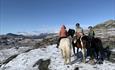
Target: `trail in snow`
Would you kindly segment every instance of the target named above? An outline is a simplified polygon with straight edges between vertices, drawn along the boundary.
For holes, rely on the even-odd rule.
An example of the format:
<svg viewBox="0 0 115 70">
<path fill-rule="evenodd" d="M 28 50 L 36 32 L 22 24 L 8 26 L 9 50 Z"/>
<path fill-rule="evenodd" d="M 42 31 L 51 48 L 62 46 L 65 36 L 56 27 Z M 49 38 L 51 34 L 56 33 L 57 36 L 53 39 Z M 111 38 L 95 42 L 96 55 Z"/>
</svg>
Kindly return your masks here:
<svg viewBox="0 0 115 70">
<path fill-rule="evenodd" d="M 104 63 L 100 65 L 96 64 L 97 65 L 93 65 L 81 63 L 80 64 L 79 60 L 76 60 L 76 57 L 74 56 L 71 57 L 73 62 L 75 60 L 77 61 L 72 64 L 70 65 L 64 65 L 64 61 L 61 55 L 61 54 L 60 50 L 56 48 L 56 45 L 52 45 L 50 46 L 46 47 L 48 48 L 35 49 L 30 51 L 26 53 L 23 53 L 19 55 L 14 59 L 5 65 L 3 65 L 1 66 L 1 70 L 38 70 L 38 66 L 34 67 L 33 66 L 36 62 L 37 61 L 40 59 L 44 59 L 45 60 L 49 58 L 51 59 L 51 64 L 49 65 L 49 69 L 52 70 L 74 70 L 75 67 L 79 67 L 79 70 L 115 70 L 115 63 L 107 62 L 109 61 L 104 61 Z"/>
</svg>

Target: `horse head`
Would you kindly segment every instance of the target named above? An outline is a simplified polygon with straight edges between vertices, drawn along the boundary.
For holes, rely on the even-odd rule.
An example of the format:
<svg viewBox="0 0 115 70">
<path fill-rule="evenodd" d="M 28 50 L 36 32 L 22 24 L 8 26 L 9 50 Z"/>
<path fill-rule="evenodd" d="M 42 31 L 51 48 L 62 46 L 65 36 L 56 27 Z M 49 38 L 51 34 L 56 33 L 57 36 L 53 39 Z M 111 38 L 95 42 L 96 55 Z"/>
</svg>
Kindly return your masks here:
<svg viewBox="0 0 115 70">
<path fill-rule="evenodd" d="M 69 29 L 68 32 L 68 36 L 71 36 L 73 39 L 74 33 L 75 35 L 75 30 L 73 29 Z"/>
</svg>

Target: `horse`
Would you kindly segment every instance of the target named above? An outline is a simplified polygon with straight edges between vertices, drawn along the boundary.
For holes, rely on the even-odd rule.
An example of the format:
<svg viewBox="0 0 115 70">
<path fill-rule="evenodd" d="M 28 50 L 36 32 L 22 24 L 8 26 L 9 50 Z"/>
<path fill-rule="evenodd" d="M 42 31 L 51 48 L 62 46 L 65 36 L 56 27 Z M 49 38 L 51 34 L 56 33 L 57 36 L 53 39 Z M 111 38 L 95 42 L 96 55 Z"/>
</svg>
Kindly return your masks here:
<svg viewBox="0 0 115 70">
<path fill-rule="evenodd" d="M 75 45 L 73 41 L 74 41 L 75 37 L 74 38 L 75 30 L 73 29 L 69 29 L 68 31 L 68 35 L 69 35 L 73 38 L 72 42 L 73 48 L 74 55 L 75 53 Z M 77 46 L 77 48 L 78 48 L 78 47 Z M 78 49 L 77 50 L 78 52 Z"/>
<path fill-rule="evenodd" d="M 95 56 L 98 61 L 99 59 L 104 60 L 104 56 L 105 56 L 104 50 L 101 39 L 97 37 L 96 38 L 92 38 L 91 43 L 91 48 L 95 48 L 93 50 L 95 51 L 96 55 L 95 54 L 94 58 Z"/>
<path fill-rule="evenodd" d="M 77 47 L 77 54 L 78 52 L 78 51 L 81 46 L 78 42 L 78 40 L 76 45 L 74 42 L 76 39 L 75 35 L 74 37 L 75 31 L 74 29 L 69 29 L 68 31 L 68 35 L 69 35 L 73 38 L 72 42 L 73 48 L 73 52 L 75 56 L 75 47 Z M 79 41 L 80 43 L 80 38 Z"/>
<path fill-rule="evenodd" d="M 87 56 L 88 54 L 91 58 L 93 60 L 95 56 L 98 60 L 99 59 L 103 60 L 104 50 L 103 52 L 103 47 L 101 39 L 96 37 L 95 39 L 94 36 L 91 40 L 90 37 L 85 35 L 82 36 L 76 41 L 75 42 L 76 38 L 74 35 L 75 31 L 74 29 L 69 29 L 69 31 L 68 31 L 71 36 L 73 36 L 73 41 L 72 42 L 74 55 L 75 53 L 75 46 L 77 49 L 77 54 L 80 47 L 82 52 L 83 58 L 82 60 L 85 64 L 86 49 L 87 51 Z M 100 53 L 100 58 L 98 58 L 99 56 Z"/>
<path fill-rule="evenodd" d="M 61 49 L 61 53 L 63 58 L 64 58 L 64 64 L 69 64 L 71 61 L 71 50 L 72 44 L 72 40 L 71 36 L 66 37 L 68 38 L 62 38 L 60 41 L 59 45 L 59 49 Z"/>
<path fill-rule="evenodd" d="M 74 49 L 73 50 L 75 54 L 75 47 L 77 47 L 77 54 L 79 49 L 80 47 L 81 49 L 82 55 L 83 57 L 82 62 L 86 63 L 84 62 L 86 62 L 85 59 L 86 53 L 86 49 L 88 51 L 90 49 L 88 36 L 84 35 L 85 36 L 81 36 L 75 43 L 73 40 L 73 47 Z"/>
<path fill-rule="evenodd" d="M 81 38 L 80 37 L 79 42 L 77 40 L 75 44 L 74 40 L 77 38 L 74 37 L 75 31 L 74 29 L 69 29 L 68 31 L 68 35 L 69 35 L 73 38 L 72 42 L 74 55 L 75 53 L 75 47 L 83 49 L 82 50 L 83 58 L 83 62 L 85 62 L 85 45 L 84 47 L 85 42 L 84 44 Z"/>
</svg>

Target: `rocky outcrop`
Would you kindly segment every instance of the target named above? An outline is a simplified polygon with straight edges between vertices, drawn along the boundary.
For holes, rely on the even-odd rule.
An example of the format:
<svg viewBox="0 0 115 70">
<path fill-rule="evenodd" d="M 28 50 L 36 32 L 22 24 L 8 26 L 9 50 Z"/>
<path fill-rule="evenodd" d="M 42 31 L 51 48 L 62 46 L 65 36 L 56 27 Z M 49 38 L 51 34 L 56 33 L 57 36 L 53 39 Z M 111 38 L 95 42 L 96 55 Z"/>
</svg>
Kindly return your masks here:
<svg viewBox="0 0 115 70">
<path fill-rule="evenodd" d="M 115 63 L 115 49 L 113 49 L 112 51 L 111 49 L 110 61 L 113 63 Z"/>
<path fill-rule="evenodd" d="M 94 31 L 95 31 L 96 37 L 100 37 L 102 40 L 104 47 L 108 46 L 108 45 L 112 48 L 114 48 L 115 46 L 115 20 L 110 20 L 106 21 L 100 24 L 97 24 L 97 25 L 93 27 Z"/>
<path fill-rule="evenodd" d="M 6 64 L 18 56 L 18 54 L 16 54 L 9 57 L 9 58 L 2 62 L 2 64 Z"/>
<path fill-rule="evenodd" d="M 50 59 L 45 60 L 41 59 L 37 61 L 33 66 L 34 68 L 36 65 L 40 65 L 38 67 L 39 70 L 49 70 L 49 68 L 48 67 L 51 61 Z"/>
<path fill-rule="evenodd" d="M 115 28 L 115 20 L 109 20 L 107 21 L 106 21 L 96 25 L 95 27 L 94 25 L 94 29 L 106 29 Z"/>
<path fill-rule="evenodd" d="M 58 39 L 58 37 L 56 36 L 52 37 L 47 37 L 45 38 L 41 41 L 37 43 L 32 47 L 36 48 L 43 48 L 47 46 L 48 45 L 56 44 Z"/>
</svg>

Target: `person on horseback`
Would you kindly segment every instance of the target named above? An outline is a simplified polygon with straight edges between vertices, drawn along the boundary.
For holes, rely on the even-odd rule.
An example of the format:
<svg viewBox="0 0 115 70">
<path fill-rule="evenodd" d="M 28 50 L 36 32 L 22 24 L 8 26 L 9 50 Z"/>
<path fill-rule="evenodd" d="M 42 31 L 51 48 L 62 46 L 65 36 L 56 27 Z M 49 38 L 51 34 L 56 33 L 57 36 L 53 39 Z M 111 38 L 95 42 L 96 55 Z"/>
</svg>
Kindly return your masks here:
<svg viewBox="0 0 115 70">
<path fill-rule="evenodd" d="M 61 39 L 63 38 L 67 38 L 68 33 L 66 29 L 65 25 L 62 25 L 59 33 L 59 38 L 57 43 L 57 47 L 58 47 Z"/>
<path fill-rule="evenodd" d="M 93 37 L 94 39 L 95 33 L 92 26 L 89 26 L 88 28 L 89 30 L 88 35 L 91 40 L 92 40 Z"/>
<path fill-rule="evenodd" d="M 76 24 L 75 35 L 77 38 L 78 39 L 82 36 L 84 35 L 83 28 L 79 26 L 81 25 L 78 23 Z"/>
<path fill-rule="evenodd" d="M 81 25 L 78 23 L 76 23 L 75 33 L 74 38 L 75 36 L 74 40 L 75 38 L 74 43 L 75 43 L 77 44 L 78 42 L 80 46 L 81 44 L 80 40 L 81 36 L 83 36 L 84 35 L 83 28 L 79 26 Z M 78 47 L 77 52 L 78 54 L 79 49 Z M 75 51 L 74 52 L 75 54 Z"/>
<path fill-rule="evenodd" d="M 90 26 L 88 27 L 89 31 L 88 33 L 89 41 L 90 51 L 87 52 L 87 56 L 90 55 L 90 56 L 92 59 L 91 58 L 91 63 L 94 64 L 94 60 L 93 60 L 95 56 L 96 49 L 94 47 L 94 39 L 93 41 L 95 34 L 95 33 L 92 26 Z"/>
</svg>

